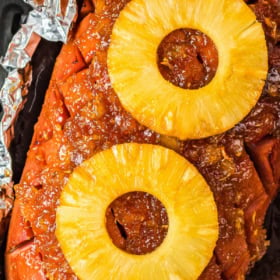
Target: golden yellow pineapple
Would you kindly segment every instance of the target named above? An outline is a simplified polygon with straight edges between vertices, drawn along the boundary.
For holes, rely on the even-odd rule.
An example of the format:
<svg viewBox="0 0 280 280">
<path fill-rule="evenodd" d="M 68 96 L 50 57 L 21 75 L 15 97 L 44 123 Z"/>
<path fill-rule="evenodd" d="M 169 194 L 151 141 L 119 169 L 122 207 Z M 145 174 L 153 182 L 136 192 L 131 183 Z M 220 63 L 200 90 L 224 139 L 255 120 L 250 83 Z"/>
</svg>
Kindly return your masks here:
<svg viewBox="0 0 280 280">
<path fill-rule="evenodd" d="M 254 14 L 242 0 L 132 0 L 121 13 L 114 26 L 108 56 L 108 68 L 113 87 L 118 95 L 123 106 L 141 123 L 162 134 L 177 137 L 181 139 L 192 138 L 201 138 L 220 133 L 228 130 L 244 118 L 256 103 L 261 93 L 267 73 L 267 52 L 265 39 L 261 24 L 257 22 Z M 163 39 L 173 31 L 182 28 L 189 28 L 201 31 L 212 39 L 218 51 L 218 67 L 215 75 L 211 82 L 205 86 L 197 89 L 185 89 L 177 87 L 163 78 L 158 70 L 157 59 L 157 49 Z"/>
<path fill-rule="evenodd" d="M 62 193 L 56 219 L 57 226 L 56 234 L 64 254 L 74 271 L 80 279 L 92 279 L 97 280 L 112 279 L 117 280 L 128 279 L 162 279 L 196 279 L 207 265 L 212 255 L 218 236 L 218 228 L 217 211 L 213 196 L 207 184 L 195 167 L 182 157 L 173 151 L 159 146 L 144 144 L 122 144 L 97 154 L 80 165 L 72 174 Z M 106 220 L 105 215 L 107 207 L 118 197 L 131 192 L 144 192 L 152 195 L 162 202 L 166 209 L 168 217 L 168 230 L 164 240 L 154 251 L 143 255 L 130 254 L 116 247 L 113 243 L 106 229 Z"/>
</svg>

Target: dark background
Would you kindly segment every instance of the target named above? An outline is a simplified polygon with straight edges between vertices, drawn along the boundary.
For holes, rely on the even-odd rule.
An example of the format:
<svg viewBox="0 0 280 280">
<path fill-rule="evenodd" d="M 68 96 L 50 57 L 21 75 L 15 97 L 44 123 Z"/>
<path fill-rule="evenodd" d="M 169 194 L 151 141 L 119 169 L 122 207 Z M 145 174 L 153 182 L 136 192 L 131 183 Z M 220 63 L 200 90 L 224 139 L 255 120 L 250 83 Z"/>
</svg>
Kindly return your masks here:
<svg viewBox="0 0 280 280">
<path fill-rule="evenodd" d="M 41 110 L 44 99 L 44 94 L 46 91 L 52 71 L 55 60 L 60 50 L 62 44 L 59 42 L 50 42 L 42 38 L 31 60 L 32 70 L 32 82 L 29 88 L 28 93 L 23 110 L 21 111 L 15 124 L 15 135 L 10 147 L 10 153 L 12 157 L 13 176 L 13 180 L 16 184 L 19 182 L 26 156 L 33 134 L 33 127 L 36 122 Z M 20 27 L 26 21 L 28 13 L 32 8 L 20 0 L 0 0 L 0 56 L 4 55 L 7 49 L 9 43 L 12 37 Z M 7 74 L 5 70 L 0 66 L 0 88 Z"/>
</svg>

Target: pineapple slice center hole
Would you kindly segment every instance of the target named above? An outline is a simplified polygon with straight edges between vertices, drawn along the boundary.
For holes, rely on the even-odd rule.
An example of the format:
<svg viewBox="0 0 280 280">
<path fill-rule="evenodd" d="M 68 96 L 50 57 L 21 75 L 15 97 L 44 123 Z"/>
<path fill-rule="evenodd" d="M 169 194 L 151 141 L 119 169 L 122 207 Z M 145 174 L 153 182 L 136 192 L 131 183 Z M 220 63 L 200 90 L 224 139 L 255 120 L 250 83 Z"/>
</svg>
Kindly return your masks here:
<svg viewBox="0 0 280 280">
<path fill-rule="evenodd" d="M 197 89 L 206 86 L 214 77 L 216 73 L 218 65 L 218 51 L 213 41 L 205 34 L 198 30 L 186 28 L 175 30 L 168 34 L 161 42 L 157 50 L 157 62 L 160 73 L 166 80 L 179 87 L 186 89 Z"/>
<path fill-rule="evenodd" d="M 168 227 L 168 217 L 167 212 L 163 204 L 154 196 L 145 192 L 137 191 L 126 193 L 114 200 L 108 207 L 106 211 L 106 225 L 107 231 L 114 245 L 120 249 L 125 251 L 128 253 L 138 255 L 143 255 L 154 251 L 163 241 L 167 235 Z"/>
</svg>

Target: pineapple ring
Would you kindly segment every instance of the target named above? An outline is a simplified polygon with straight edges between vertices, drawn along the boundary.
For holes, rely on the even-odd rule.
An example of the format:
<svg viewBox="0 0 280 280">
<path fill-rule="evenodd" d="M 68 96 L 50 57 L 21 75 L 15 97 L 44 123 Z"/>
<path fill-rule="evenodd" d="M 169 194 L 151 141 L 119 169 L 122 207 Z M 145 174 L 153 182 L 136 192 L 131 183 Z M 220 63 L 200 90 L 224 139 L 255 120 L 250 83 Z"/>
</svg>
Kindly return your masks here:
<svg viewBox="0 0 280 280">
<path fill-rule="evenodd" d="M 103 280 L 108 278 L 117 280 L 128 279 L 162 279 L 197 279 L 210 260 L 218 237 L 218 221 L 216 205 L 212 194 L 206 182 L 194 166 L 185 159 L 173 151 L 160 146 L 145 144 L 122 144 L 97 154 L 81 164 L 72 174 L 61 195 L 56 221 L 56 234 L 63 252 L 73 270 L 80 279 L 87 279 Z M 105 216 L 107 207 L 116 198 L 126 193 L 135 191 L 148 192 L 160 200 L 166 208 L 169 221 L 169 228 L 166 236 L 160 246 L 150 253 L 145 255 L 136 255 L 130 254 L 116 247 L 110 238 L 106 228 Z"/>
<path fill-rule="evenodd" d="M 108 68 L 112 85 L 125 109 L 131 113 L 140 123 L 154 130 L 159 133 L 184 139 L 197 139 L 221 133 L 231 128 L 245 117 L 256 103 L 261 93 L 267 73 L 268 63 L 266 43 L 261 23 L 257 22 L 254 14 L 243 0 L 213 0 L 209 1 L 199 0 L 131 0 L 122 11 L 114 26 L 108 53 Z M 203 87 L 194 90 L 180 88 L 165 80 L 159 72 L 157 62 L 157 49 L 162 40 L 171 32 L 182 28 L 189 28 L 198 30 L 204 33 L 213 40 L 218 51 L 219 63 L 216 74 L 210 83 Z"/>
</svg>

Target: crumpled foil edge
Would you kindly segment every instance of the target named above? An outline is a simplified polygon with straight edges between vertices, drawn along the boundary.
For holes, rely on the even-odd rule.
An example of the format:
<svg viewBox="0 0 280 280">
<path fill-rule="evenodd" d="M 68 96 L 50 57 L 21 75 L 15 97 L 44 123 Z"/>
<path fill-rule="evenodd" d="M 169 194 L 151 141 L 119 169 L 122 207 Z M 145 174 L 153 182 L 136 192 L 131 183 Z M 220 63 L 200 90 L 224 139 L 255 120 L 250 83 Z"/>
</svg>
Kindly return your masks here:
<svg viewBox="0 0 280 280">
<path fill-rule="evenodd" d="M 64 1 L 58 0 L 44 0 L 42 4 L 38 4 L 33 0 L 23 0 L 34 8 L 29 14 L 26 22 L 14 36 L 9 46 L 5 56 L 1 58 L 0 63 L 4 69 L 9 73 L 0 91 L 0 101 L 2 108 L 2 112 L 0 124 L 0 194 L 5 190 L 5 193 L 12 193 L 12 166 L 11 157 L 8 150 L 14 123 L 23 104 L 24 86 L 23 76 L 19 72 L 26 67 L 31 60 L 32 56 L 36 49 L 39 43 L 41 38 L 51 41 L 59 41 L 66 42 L 73 23 L 76 19 L 77 15 L 77 5 L 76 0 L 68 0 L 67 6 L 61 6 Z M 0 196 L 0 211 L 7 213 L 12 209 L 11 194 L 6 197 Z M 1 216 L 0 218 L 0 227 L 1 225 Z"/>
</svg>

